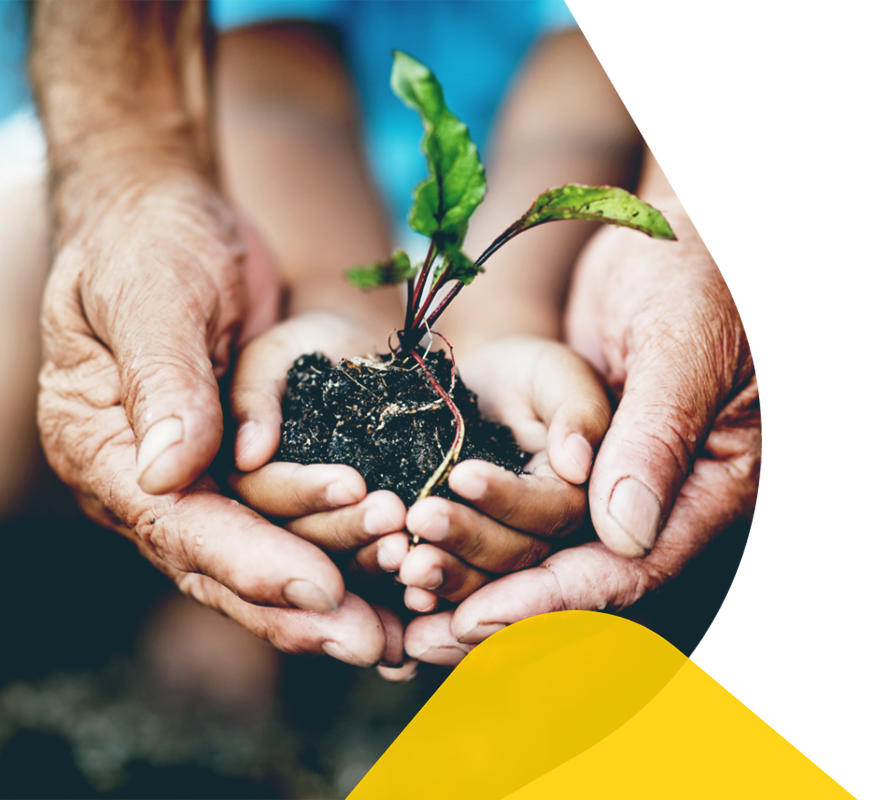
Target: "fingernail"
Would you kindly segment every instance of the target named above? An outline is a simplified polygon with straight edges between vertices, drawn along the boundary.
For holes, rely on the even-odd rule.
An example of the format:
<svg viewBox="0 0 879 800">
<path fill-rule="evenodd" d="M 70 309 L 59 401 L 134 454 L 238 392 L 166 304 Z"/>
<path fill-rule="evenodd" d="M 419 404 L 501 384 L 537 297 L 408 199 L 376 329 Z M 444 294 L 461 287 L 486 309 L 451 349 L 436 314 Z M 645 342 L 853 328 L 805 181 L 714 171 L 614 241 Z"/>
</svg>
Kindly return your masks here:
<svg viewBox="0 0 879 800">
<path fill-rule="evenodd" d="M 390 547 L 380 539 L 377 545 L 377 552 L 376 559 L 381 569 L 387 572 L 396 572 L 400 566 L 393 557 Z"/>
<path fill-rule="evenodd" d="M 236 461 L 242 459 L 258 440 L 260 433 L 260 426 L 256 422 L 251 420 L 244 423 L 239 429 L 236 436 L 235 449 L 235 453 Z"/>
<path fill-rule="evenodd" d="M 395 523 L 389 519 L 385 509 L 381 507 L 371 507 L 365 512 L 363 524 L 365 532 L 372 535 L 376 535 L 393 532 L 399 528 Z"/>
<path fill-rule="evenodd" d="M 342 646 L 336 642 L 332 641 L 326 641 L 321 646 L 324 653 L 344 662 L 357 666 L 364 667 L 372 666 L 373 665 L 355 656 Z"/>
<path fill-rule="evenodd" d="M 410 524 L 410 532 L 434 542 L 442 540 L 448 532 L 449 528 L 449 517 L 444 513 L 432 513 L 422 525 L 417 525 L 414 529 Z"/>
<path fill-rule="evenodd" d="M 467 655 L 467 651 L 461 648 L 450 646 L 444 647 L 436 647 L 430 648 L 416 657 L 421 661 L 444 666 L 456 666 Z"/>
<path fill-rule="evenodd" d="M 635 478 L 627 477 L 618 482 L 613 491 L 608 507 L 609 514 L 617 522 L 633 543 L 647 552 L 652 549 L 658 534 L 661 515 L 661 507 L 659 501 L 652 491 Z"/>
<path fill-rule="evenodd" d="M 421 588 L 431 591 L 438 589 L 442 584 L 444 580 L 444 576 L 442 570 L 436 566 L 428 574 L 424 581 L 420 585 Z"/>
<path fill-rule="evenodd" d="M 138 449 L 137 462 L 137 478 L 140 482 L 145 475 L 159 458 L 172 446 L 182 441 L 184 437 L 183 421 L 175 416 L 169 416 L 152 425 L 145 435 Z"/>
<path fill-rule="evenodd" d="M 327 612 L 336 610 L 339 606 L 329 598 L 324 592 L 311 582 L 301 579 L 292 579 L 285 587 L 283 591 L 284 598 L 292 607 L 315 612 Z"/>
<path fill-rule="evenodd" d="M 467 500 L 473 501 L 477 501 L 483 497 L 487 490 L 487 482 L 483 476 L 479 475 L 475 475 L 470 478 L 462 485 L 457 488 L 456 493 L 461 497 Z"/>
<path fill-rule="evenodd" d="M 327 501 L 330 505 L 338 507 L 350 505 L 358 500 L 358 496 L 352 488 L 343 481 L 336 481 L 328 486 L 325 495 Z"/>
<path fill-rule="evenodd" d="M 507 623 L 480 623 L 475 626 L 469 631 L 457 639 L 461 642 L 468 644 L 477 644 L 483 641 L 499 631 L 507 627 Z"/>
<path fill-rule="evenodd" d="M 576 469 L 583 477 L 577 483 L 583 483 L 587 480 L 593 457 L 593 449 L 587 440 L 581 434 L 570 434 L 566 439 L 564 443 L 564 449 Z"/>
</svg>

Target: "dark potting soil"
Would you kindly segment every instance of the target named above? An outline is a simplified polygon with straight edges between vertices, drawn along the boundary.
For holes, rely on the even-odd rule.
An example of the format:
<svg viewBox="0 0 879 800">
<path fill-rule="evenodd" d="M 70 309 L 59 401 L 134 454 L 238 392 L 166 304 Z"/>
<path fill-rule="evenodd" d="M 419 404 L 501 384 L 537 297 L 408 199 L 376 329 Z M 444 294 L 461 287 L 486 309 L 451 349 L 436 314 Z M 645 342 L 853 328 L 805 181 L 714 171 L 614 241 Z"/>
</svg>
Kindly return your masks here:
<svg viewBox="0 0 879 800">
<path fill-rule="evenodd" d="M 410 507 L 423 487 L 442 462 L 455 437 L 454 416 L 412 358 L 343 359 L 335 368 L 322 353 L 300 356 L 288 373 L 288 387 L 283 402 L 281 445 L 275 459 L 305 464 L 334 463 L 350 465 L 363 475 L 369 492 L 384 488 L 395 492 Z M 458 377 L 451 395 L 465 422 L 465 440 L 459 460 L 485 459 L 521 475 L 530 456 L 519 449 L 509 428 L 484 418 L 479 412 L 476 397 Z M 451 381 L 452 363 L 443 353 L 429 353 L 424 360 L 439 383 L 448 391 Z M 445 481 L 433 491 L 434 496 L 453 497 Z"/>
</svg>

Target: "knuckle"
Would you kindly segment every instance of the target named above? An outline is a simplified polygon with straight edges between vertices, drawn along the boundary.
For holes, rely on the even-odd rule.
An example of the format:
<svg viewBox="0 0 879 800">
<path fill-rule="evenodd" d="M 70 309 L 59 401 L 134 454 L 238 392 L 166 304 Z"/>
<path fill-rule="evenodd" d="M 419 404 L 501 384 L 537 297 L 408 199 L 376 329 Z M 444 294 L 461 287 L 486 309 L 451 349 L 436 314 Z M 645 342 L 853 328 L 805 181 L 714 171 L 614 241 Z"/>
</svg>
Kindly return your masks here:
<svg viewBox="0 0 879 800">
<path fill-rule="evenodd" d="M 545 559 L 551 550 L 550 545 L 546 542 L 537 538 L 525 535 L 522 546 L 515 555 L 511 567 L 511 571 L 518 571 L 529 568 L 539 563 Z"/>
<path fill-rule="evenodd" d="M 176 582 L 178 589 L 184 594 L 201 604 L 216 609 L 221 613 L 225 613 L 215 605 L 215 599 L 212 584 L 208 578 L 202 574 L 190 572 L 184 572 L 178 575 Z"/>
<path fill-rule="evenodd" d="M 637 428 L 638 434 L 629 443 L 642 450 L 641 456 L 646 463 L 659 461 L 671 467 L 681 481 L 690 473 L 703 436 L 702 420 L 696 419 L 684 408 L 667 402 L 651 403 L 640 409 L 640 423 Z"/>
<path fill-rule="evenodd" d="M 204 402 L 198 395 L 198 389 L 207 383 L 213 383 L 213 378 L 206 369 L 204 349 L 199 353 L 197 344 L 187 337 L 185 341 L 174 343 L 168 342 L 161 353 L 143 352 L 132 354 L 120 353 L 120 364 L 125 394 L 125 403 L 129 411 L 143 407 L 152 395 L 177 390 L 186 392 L 188 404 Z M 189 351 L 183 350 L 184 345 L 193 349 Z"/>
<path fill-rule="evenodd" d="M 295 614 L 300 616 L 308 612 L 285 611 L 280 609 L 264 609 L 265 616 L 255 633 L 268 641 L 281 652 L 291 655 L 298 655 L 312 652 L 312 636 L 298 627 L 291 626 L 291 617 Z"/>
<path fill-rule="evenodd" d="M 507 491 L 500 493 L 493 499 L 492 516 L 500 522 L 514 525 L 514 521 L 521 516 L 523 509 L 527 509 L 527 486 L 523 484 L 523 476 L 513 476 L 516 482 L 515 491 Z"/>
<path fill-rule="evenodd" d="M 569 487 L 565 486 L 554 504 L 547 535 L 553 537 L 561 537 L 581 528 L 585 520 L 587 504 L 587 491 L 585 487 Z"/>
<path fill-rule="evenodd" d="M 181 518 L 181 505 L 184 495 L 178 494 L 152 498 L 148 505 L 142 506 L 134 512 L 131 527 L 147 552 L 178 569 L 183 570 L 188 573 L 202 573 L 197 565 L 199 553 L 204 543 L 204 536 L 187 537 Z"/>
</svg>

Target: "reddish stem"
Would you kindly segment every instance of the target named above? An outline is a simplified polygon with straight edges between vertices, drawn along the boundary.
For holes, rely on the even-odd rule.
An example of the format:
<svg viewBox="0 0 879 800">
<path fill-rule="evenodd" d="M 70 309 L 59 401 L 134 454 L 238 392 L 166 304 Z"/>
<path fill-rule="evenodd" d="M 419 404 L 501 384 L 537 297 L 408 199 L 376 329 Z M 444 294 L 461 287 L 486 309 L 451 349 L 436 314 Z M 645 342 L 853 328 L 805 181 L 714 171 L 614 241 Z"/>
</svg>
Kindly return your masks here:
<svg viewBox="0 0 879 800">
<path fill-rule="evenodd" d="M 404 332 L 407 332 L 417 327 L 413 321 L 421 305 L 419 301 L 421 296 L 426 278 L 430 271 L 435 255 L 435 247 L 432 240 L 428 251 L 414 286 L 412 281 L 409 282 L 409 293 L 407 299 L 407 311 Z"/>
<path fill-rule="evenodd" d="M 442 272 L 432 286 L 424 302 L 420 304 L 418 312 L 415 317 L 413 324 L 413 329 L 417 330 L 422 326 L 427 315 L 428 309 L 440 290 L 447 282 L 447 274 L 450 270 L 450 265 L 446 264 Z"/>
<path fill-rule="evenodd" d="M 443 461 L 419 493 L 418 500 L 430 495 L 434 488 L 445 480 L 458 458 L 462 448 L 465 428 L 463 418 L 460 411 L 449 394 L 440 384 L 418 352 L 413 347 L 409 353 L 426 375 L 431 385 L 443 400 L 451 412 L 455 421 L 456 427 L 455 436 L 452 444 Z M 419 538 L 416 534 L 413 538 L 413 545 L 418 543 Z M 453 367 L 453 382 L 454 380 L 454 365 Z"/>
</svg>

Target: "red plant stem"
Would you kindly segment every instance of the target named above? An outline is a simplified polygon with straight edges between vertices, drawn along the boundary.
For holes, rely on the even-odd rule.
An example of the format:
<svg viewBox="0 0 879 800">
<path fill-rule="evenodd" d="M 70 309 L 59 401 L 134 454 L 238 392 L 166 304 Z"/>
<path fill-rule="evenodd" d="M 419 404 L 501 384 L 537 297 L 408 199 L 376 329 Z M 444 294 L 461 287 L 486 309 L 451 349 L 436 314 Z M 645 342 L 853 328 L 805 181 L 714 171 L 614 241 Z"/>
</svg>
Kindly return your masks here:
<svg viewBox="0 0 879 800">
<path fill-rule="evenodd" d="M 425 373 L 431 385 L 444 401 L 455 418 L 456 422 L 463 419 L 457 407 L 451 397 L 441 385 L 418 352 L 413 348 L 408 352 Z"/>
<path fill-rule="evenodd" d="M 443 461 L 419 493 L 418 499 L 422 499 L 430 494 L 437 485 L 447 478 L 449 473 L 459 457 L 463 445 L 464 429 L 464 421 L 462 415 L 449 394 L 439 383 L 418 352 L 413 347 L 409 353 L 426 375 L 431 385 L 440 396 L 452 413 L 456 426 L 455 436 L 452 444 Z M 419 538 L 416 534 L 412 540 L 413 545 L 418 544 Z"/>
<path fill-rule="evenodd" d="M 419 300 L 422 293 L 426 277 L 429 273 L 435 256 L 435 247 L 432 240 L 429 248 L 413 289 L 413 284 L 411 280 L 409 282 L 409 291 L 407 299 L 407 308 L 404 332 L 405 333 L 417 327 L 413 321 L 420 306 Z"/>
<path fill-rule="evenodd" d="M 415 317 L 412 328 L 416 330 L 422 327 L 423 323 L 431 304 L 442 287 L 448 282 L 447 274 L 451 268 L 447 264 L 431 288 L 424 302 L 420 304 L 418 312 Z"/>
<path fill-rule="evenodd" d="M 412 310 L 414 306 L 414 290 L 415 282 L 414 278 L 409 278 L 407 282 L 407 293 L 406 314 L 404 326 L 404 330 L 408 330 L 413 317 Z"/>
</svg>

